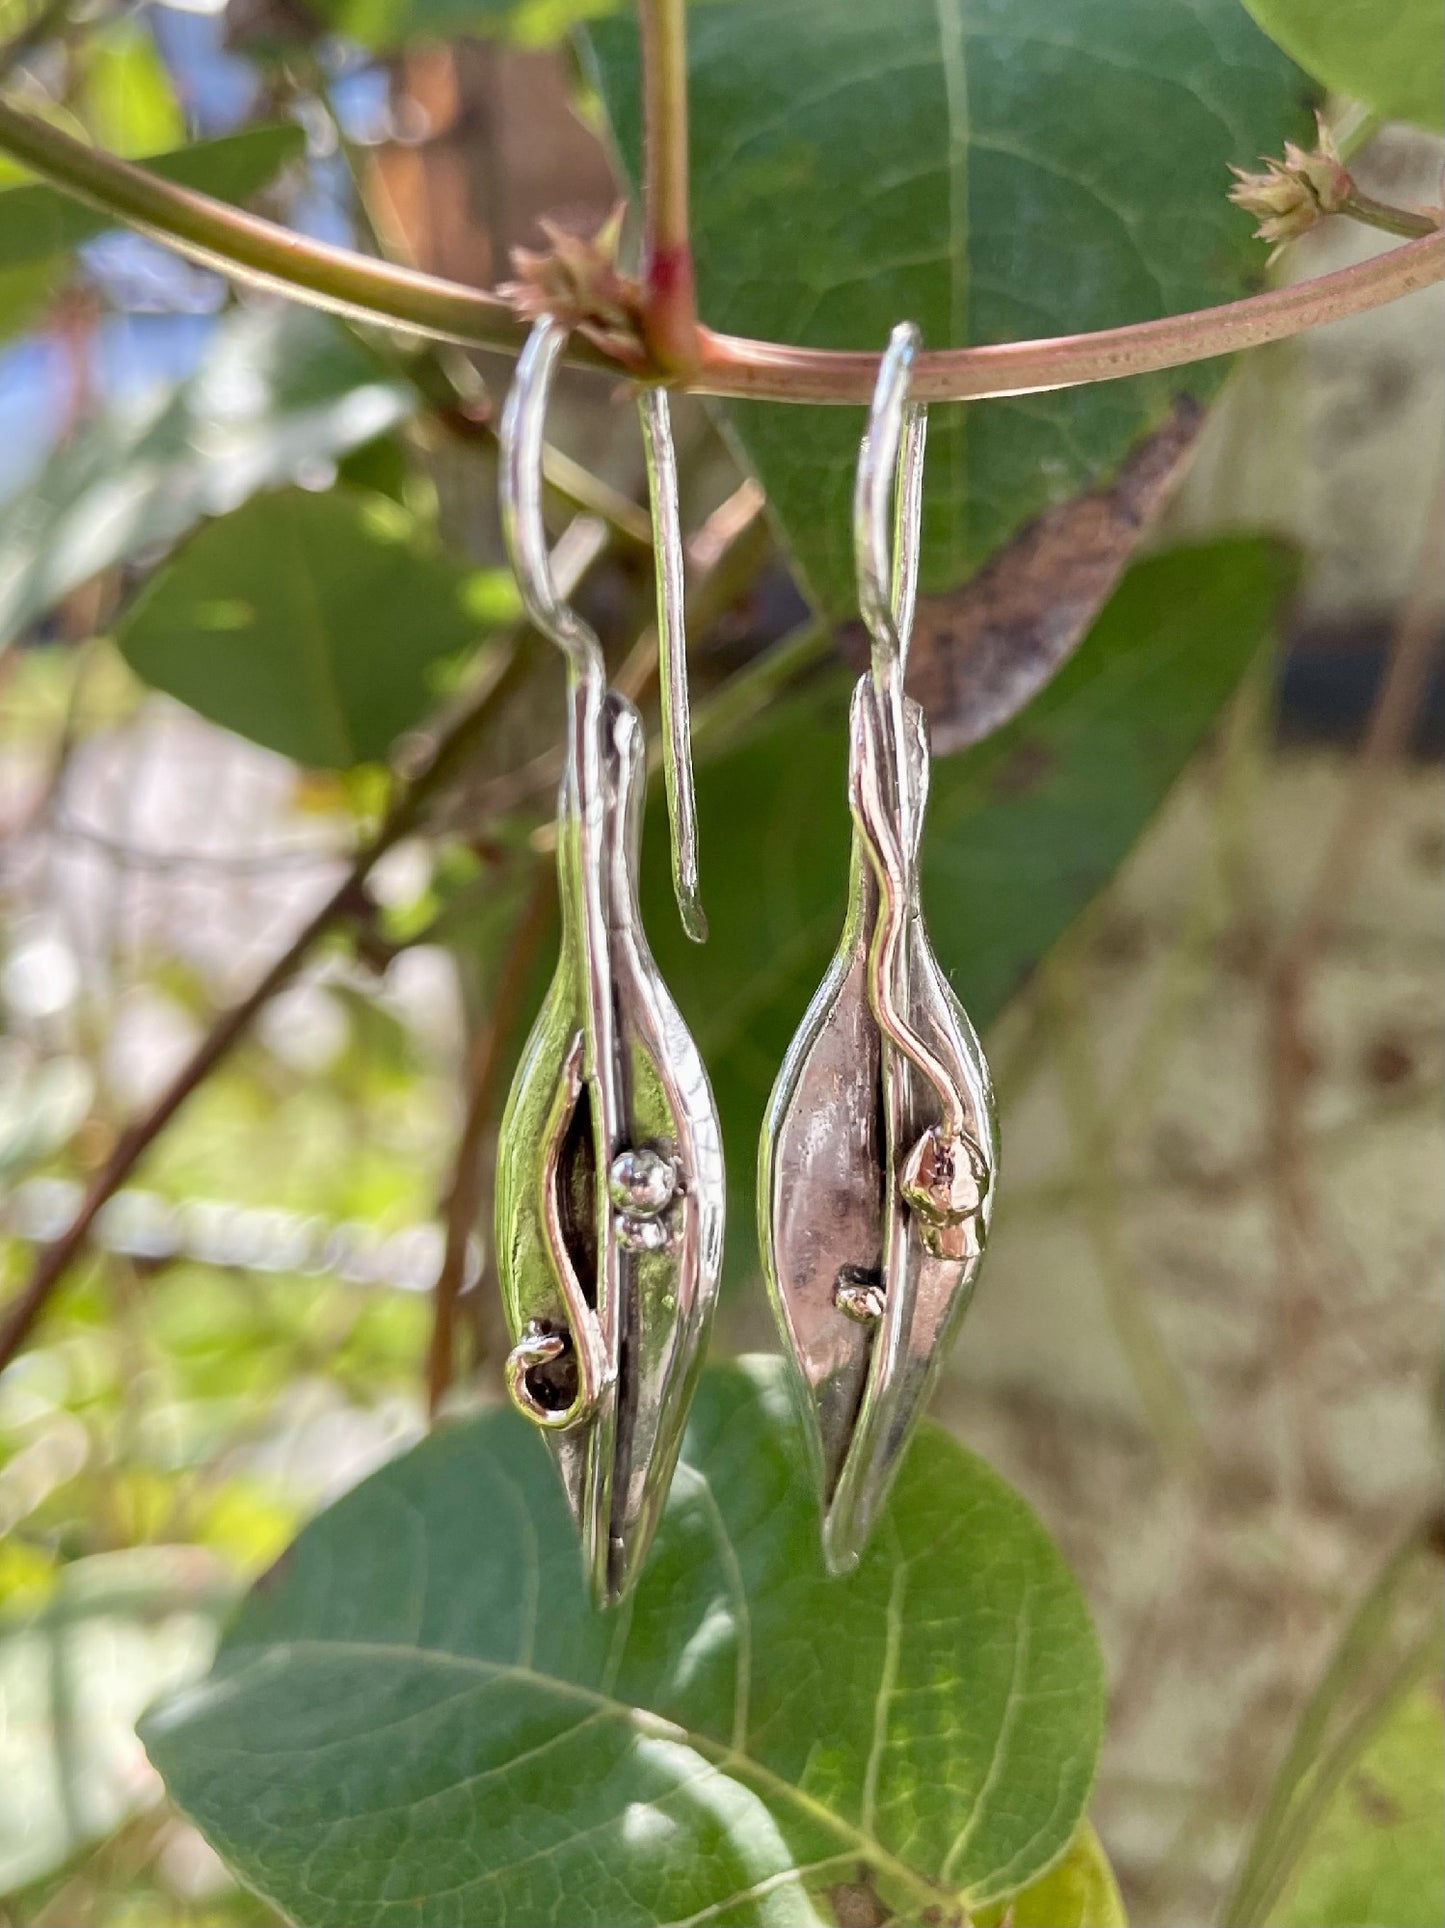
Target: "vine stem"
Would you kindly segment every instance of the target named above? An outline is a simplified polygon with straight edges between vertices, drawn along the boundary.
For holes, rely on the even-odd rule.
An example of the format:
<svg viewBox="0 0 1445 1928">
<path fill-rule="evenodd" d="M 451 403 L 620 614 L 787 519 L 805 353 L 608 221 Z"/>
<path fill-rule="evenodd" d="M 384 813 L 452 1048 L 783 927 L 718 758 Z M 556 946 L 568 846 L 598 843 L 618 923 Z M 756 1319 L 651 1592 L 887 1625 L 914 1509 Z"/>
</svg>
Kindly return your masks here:
<svg viewBox="0 0 1445 1928">
<path fill-rule="evenodd" d="M 699 349 L 694 267 L 689 228 L 689 131 L 685 0 L 638 0 L 644 121 L 643 176 L 644 249 L 641 324 L 644 341 L 659 369 L 675 377 L 690 374 L 697 364 Z"/>
<path fill-rule="evenodd" d="M 1413 238 L 1430 235 L 1441 228 L 1440 212 L 1407 208 L 1383 201 L 1355 187 L 1338 212 L 1396 237 Z"/>
<path fill-rule="evenodd" d="M 423 336 L 478 347 L 519 350 L 527 326 L 499 296 L 317 242 L 123 162 L 0 100 L 0 148 L 64 191 L 209 267 L 363 321 L 389 323 Z M 1445 277 L 1445 238 L 1436 232 L 1341 270 L 1220 306 L 1086 334 L 927 352 L 916 361 L 912 393 L 920 401 L 976 399 L 1056 389 L 1167 369 L 1279 340 L 1323 323 L 1380 306 Z M 697 366 L 674 385 L 714 396 L 865 405 L 871 396 L 880 357 L 874 352 L 821 351 L 723 335 L 699 326 Z M 667 375 L 641 346 L 603 349 L 578 333 L 570 346 L 575 359 L 643 379 Z"/>
</svg>

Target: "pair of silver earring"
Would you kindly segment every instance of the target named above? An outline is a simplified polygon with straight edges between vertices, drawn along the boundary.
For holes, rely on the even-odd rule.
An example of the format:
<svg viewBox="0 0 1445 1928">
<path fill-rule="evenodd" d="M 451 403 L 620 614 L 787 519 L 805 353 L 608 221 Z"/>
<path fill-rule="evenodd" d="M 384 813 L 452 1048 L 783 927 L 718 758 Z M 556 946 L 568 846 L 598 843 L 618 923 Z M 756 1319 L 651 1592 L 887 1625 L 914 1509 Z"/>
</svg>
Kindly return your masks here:
<svg viewBox="0 0 1445 1928">
<path fill-rule="evenodd" d="M 525 346 L 502 420 L 500 489 L 504 532 L 528 616 L 567 659 L 567 752 L 556 827 L 562 933 L 559 965 L 516 1076 L 500 1131 L 495 1254 L 513 1346 L 505 1371 L 513 1402 L 549 1436 L 580 1533 L 590 1589 L 600 1605 L 620 1600 L 640 1573 L 670 1486 L 717 1293 L 723 1252 L 725 1189 L 720 1125 L 705 1066 L 648 950 L 636 899 L 647 756 L 637 709 L 608 685 L 599 640 L 554 589 L 541 513 L 543 423 L 566 329 L 543 318 Z M 795 1371 L 823 1501 L 823 1555 L 834 1574 L 856 1565 L 976 1278 L 992 1208 L 997 1144 L 988 1074 L 977 1037 L 935 959 L 921 920 L 917 857 L 929 775 L 926 723 L 902 689 L 917 586 L 926 413 L 907 397 L 919 332 L 901 324 L 884 354 L 858 468 L 853 515 L 861 610 L 872 639 L 872 660 L 851 701 L 848 795 L 853 827 L 847 911 L 840 948 L 783 1062 L 770 1103 L 759 1156 L 759 1223 L 765 1275 Z M 650 388 L 640 400 L 655 540 L 665 773 L 678 904 L 689 935 L 702 937 L 690 758 L 680 522 L 666 391 Z"/>
</svg>

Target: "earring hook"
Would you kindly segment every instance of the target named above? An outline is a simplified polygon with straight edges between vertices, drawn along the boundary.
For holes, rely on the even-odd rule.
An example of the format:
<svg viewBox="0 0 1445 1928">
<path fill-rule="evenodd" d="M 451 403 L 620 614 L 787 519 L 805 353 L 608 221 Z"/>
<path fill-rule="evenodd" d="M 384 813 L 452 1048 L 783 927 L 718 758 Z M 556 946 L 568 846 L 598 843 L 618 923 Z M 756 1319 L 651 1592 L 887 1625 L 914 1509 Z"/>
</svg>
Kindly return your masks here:
<svg viewBox="0 0 1445 1928">
<path fill-rule="evenodd" d="M 553 575 L 543 514 L 543 453 L 545 422 L 552 382 L 570 331 L 553 316 L 544 316 L 535 324 L 519 358 L 503 412 L 500 433 L 500 498 L 504 538 L 527 618 L 561 650 L 579 680 L 605 682 L 605 664 L 596 634 L 560 595 Z M 685 625 L 684 560 L 675 459 L 666 391 L 655 387 L 644 391 L 640 404 L 653 522 L 657 590 L 660 697 L 664 715 L 663 764 L 671 836 L 674 888 L 684 929 L 693 941 L 705 941 L 708 926 L 699 901 L 696 814 L 692 775 Z"/>
<path fill-rule="evenodd" d="M 558 646 L 579 678 L 605 680 L 605 668 L 600 645 L 592 630 L 561 597 L 553 576 L 543 512 L 543 446 L 546 415 L 554 374 L 568 337 L 568 329 L 553 316 L 544 316 L 534 325 L 518 361 L 501 420 L 499 493 L 504 539 L 525 612 L 532 624 Z"/>
<path fill-rule="evenodd" d="M 860 611 L 873 639 L 873 675 L 881 697 L 896 675 L 901 684 L 912 629 L 921 544 L 922 484 L 927 427 L 926 406 L 908 400 L 913 365 L 923 339 L 917 325 L 905 321 L 894 328 L 882 358 L 856 472 L 853 520 Z"/>
</svg>

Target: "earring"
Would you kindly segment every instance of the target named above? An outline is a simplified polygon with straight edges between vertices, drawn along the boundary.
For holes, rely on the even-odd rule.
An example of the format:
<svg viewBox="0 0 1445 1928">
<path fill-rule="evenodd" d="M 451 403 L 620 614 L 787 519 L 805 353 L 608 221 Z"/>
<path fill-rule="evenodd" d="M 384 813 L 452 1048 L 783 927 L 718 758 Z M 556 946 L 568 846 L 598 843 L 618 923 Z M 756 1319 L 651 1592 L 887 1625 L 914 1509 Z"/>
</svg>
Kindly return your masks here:
<svg viewBox="0 0 1445 1928">
<path fill-rule="evenodd" d="M 760 1236 L 770 1294 L 795 1366 L 824 1503 L 823 1548 L 830 1572 L 847 1573 L 860 1555 L 974 1285 L 990 1218 L 997 1153 L 993 1100 L 982 1047 L 930 949 L 918 898 L 917 859 L 930 763 L 924 714 L 902 691 L 918 571 L 926 415 L 906 397 L 920 333 L 905 323 L 894 331 L 882 361 L 857 472 L 853 513 L 860 605 L 872 641 L 871 668 L 855 688 L 850 711 L 849 801 L 853 824 L 848 906 L 840 948 L 785 1058 L 770 1101 L 758 1159 Z"/>
<path fill-rule="evenodd" d="M 600 1606 L 620 1600 L 640 1572 L 667 1495 L 716 1296 L 723 1247 L 724 1179 L 719 1121 L 703 1062 L 653 962 L 640 921 L 636 887 L 647 770 L 641 718 L 626 697 L 610 689 L 597 636 L 556 593 L 542 517 L 542 446 L 548 392 L 568 331 L 547 317 L 536 324 L 518 364 L 501 425 L 500 498 L 505 539 L 528 619 L 560 648 L 567 662 L 567 751 L 556 822 L 562 946 L 556 973 L 523 1055 L 501 1125 L 497 1164 L 496 1255 L 512 1346 L 505 1372 L 513 1402 L 550 1440 L 579 1530 L 589 1585 Z M 657 548 L 658 624 L 667 725 L 665 755 L 680 906 L 690 933 L 699 933 L 683 628 L 681 540 L 667 398 L 655 389 L 641 402 Z"/>
</svg>

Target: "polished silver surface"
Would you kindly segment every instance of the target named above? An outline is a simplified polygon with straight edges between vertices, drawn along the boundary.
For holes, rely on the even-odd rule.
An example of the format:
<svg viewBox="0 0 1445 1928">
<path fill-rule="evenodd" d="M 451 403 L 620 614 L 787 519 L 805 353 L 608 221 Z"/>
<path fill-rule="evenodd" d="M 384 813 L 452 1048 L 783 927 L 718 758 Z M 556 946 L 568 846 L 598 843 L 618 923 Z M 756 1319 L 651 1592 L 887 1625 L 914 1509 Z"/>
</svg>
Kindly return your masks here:
<svg viewBox="0 0 1445 1928">
<path fill-rule="evenodd" d="M 785 1059 L 773 1092 L 759 1153 L 760 1234 L 769 1286 L 797 1371 L 824 1501 L 823 1546 L 829 1568 L 841 1574 L 856 1564 L 974 1286 L 991 1214 L 997 1154 L 993 1097 L 979 1041 L 932 953 L 920 913 L 917 860 L 929 776 L 923 713 L 902 693 L 918 566 L 925 417 L 906 397 L 918 332 L 905 323 L 890 340 L 860 456 L 854 504 L 860 604 L 873 639 L 872 668 L 855 689 L 850 715 L 849 803 L 854 825 L 847 912 L 839 951 Z"/>
<path fill-rule="evenodd" d="M 557 970 L 518 1069 L 502 1124 L 498 1151 L 496 1248 L 505 1309 L 514 1343 L 505 1372 L 518 1409 L 548 1434 L 580 1532 L 589 1583 L 599 1604 L 621 1599 L 637 1576 L 661 1514 L 703 1352 L 721 1267 L 724 1205 L 721 1137 L 711 1090 L 695 1046 L 653 963 L 641 926 L 636 889 L 646 777 L 642 724 L 631 703 L 606 687 L 601 647 L 554 588 L 541 516 L 541 444 L 548 388 L 566 335 L 555 322 L 542 321 L 523 352 L 501 425 L 503 524 L 527 613 L 565 653 L 569 665 L 567 758 L 557 812 L 562 935 Z M 686 727 L 677 746 L 687 767 Z"/>
<path fill-rule="evenodd" d="M 671 832 L 674 889 L 684 930 L 695 943 L 707 940 L 707 922 L 700 902 L 696 816 L 690 749 L 690 714 L 687 672 L 685 612 L 685 556 L 680 518 L 675 456 L 671 432 L 669 399 L 664 388 L 645 387 L 639 401 L 654 532 L 659 659 L 659 687 L 664 727 L 663 746 L 664 779 Z"/>
</svg>

